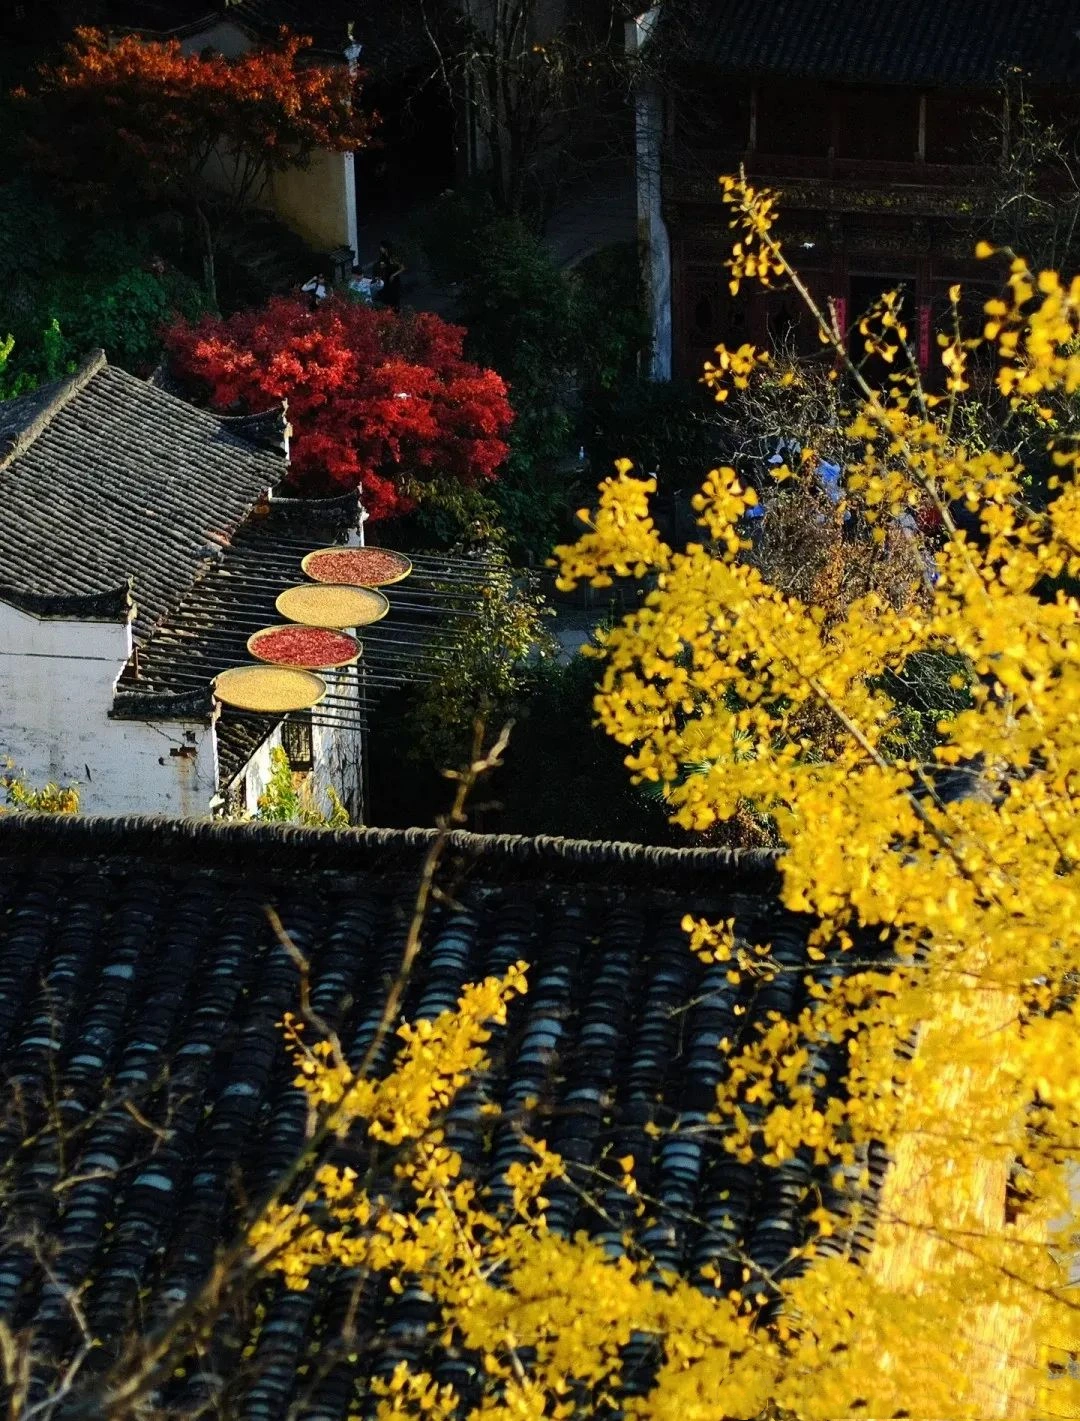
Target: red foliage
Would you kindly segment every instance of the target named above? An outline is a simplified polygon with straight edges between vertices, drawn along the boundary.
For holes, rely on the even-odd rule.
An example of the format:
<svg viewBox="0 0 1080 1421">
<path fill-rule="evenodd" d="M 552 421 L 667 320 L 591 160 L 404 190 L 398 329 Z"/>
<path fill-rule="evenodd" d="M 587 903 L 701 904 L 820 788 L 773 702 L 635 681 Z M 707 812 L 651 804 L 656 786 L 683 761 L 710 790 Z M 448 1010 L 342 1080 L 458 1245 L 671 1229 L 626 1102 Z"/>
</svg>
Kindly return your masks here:
<svg viewBox="0 0 1080 1421">
<path fill-rule="evenodd" d="M 195 324 L 179 323 L 165 339 L 174 373 L 221 411 L 256 413 L 285 398 L 293 431 L 291 483 L 304 494 L 322 494 L 361 487 L 365 507 L 373 520 L 399 515 L 416 506 L 415 481 L 448 477 L 469 485 L 493 477 L 508 453 L 503 437 L 513 417 L 501 377 L 462 358 L 464 330 L 428 313 L 401 315 L 333 297 L 312 312 L 306 301 L 280 296 L 261 308 L 224 319 L 208 316 Z"/>
<path fill-rule="evenodd" d="M 178 41 L 146 41 L 130 35 L 111 44 L 101 31 L 80 28 L 59 66 L 44 69 L 33 95 L 24 94 L 31 155 L 46 172 L 71 184 L 74 195 L 113 201 L 128 188 L 158 198 L 186 196 L 213 152 L 227 161 L 236 200 L 251 199 L 268 172 L 288 165 L 317 148 L 356 150 L 368 141 L 372 122 L 357 107 L 357 81 L 345 67 L 298 63 L 299 52 L 311 42 L 283 31 L 279 46 L 229 58 L 216 53 L 186 54 Z"/>
</svg>

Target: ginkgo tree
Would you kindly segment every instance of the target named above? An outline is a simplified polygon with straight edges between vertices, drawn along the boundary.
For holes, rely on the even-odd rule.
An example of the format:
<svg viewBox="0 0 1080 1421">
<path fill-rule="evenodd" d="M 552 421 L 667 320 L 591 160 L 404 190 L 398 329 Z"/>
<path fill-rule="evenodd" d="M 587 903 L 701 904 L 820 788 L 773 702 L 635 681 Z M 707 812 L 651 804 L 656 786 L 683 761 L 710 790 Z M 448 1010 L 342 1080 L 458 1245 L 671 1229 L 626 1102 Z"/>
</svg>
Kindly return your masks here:
<svg viewBox="0 0 1080 1421">
<path fill-rule="evenodd" d="M 297 1048 L 303 1088 L 339 1132 L 362 1119 L 373 1136 L 407 1148 L 396 1170 L 411 1202 L 388 1209 L 348 1170 L 325 1168 L 298 1199 L 267 1212 L 252 1235 L 258 1250 L 299 1289 L 327 1259 L 410 1275 L 440 1304 L 446 1329 L 483 1357 L 490 1386 L 474 1416 L 575 1416 L 619 1389 L 627 1341 L 652 1337 L 661 1350 L 646 1394 L 619 1398 L 624 1414 L 647 1418 L 1074 1415 L 1080 1393 L 1068 1361 L 1080 1345 L 1070 1267 L 1076 1248 L 1071 1185 L 1080 1156 L 1080 1055 L 1076 985 L 1079 963 L 1080 629 L 1072 581 L 1080 572 L 1080 451 L 1053 411 L 1080 388 L 1080 288 L 1010 255 L 1006 297 L 989 305 L 984 331 L 941 336 L 942 391 L 922 386 L 895 295 L 887 292 L 860 327 L 867 350 L 896 371 L 881 391 L 851 362 L 835 311 L 817 308 L 776 238 L 774 197 L 731 178 L 723 186 L 738 234 L 730 280 L 791 284 L 809 304 L 851 390 L 847 435 L 861 451 L 845 471 L 844 506 L 872 543 L 929 501 L 941 525 L 931 560 L 902 600 L 868 591 L 833 617 L 770 586 L 747 556 L 746 513 L 758 499 L 728 468 L 710 472 L 695 503 L 702 534 L 682 550 L 665 545 L 649 515 L 651 482 L 620 466 L 578 544 L 558 550 L 563 582 L 649 576 L 653 583 L 641 606 L 603 638 L 604 673 L 595 708 L 637 779 L 660 785 L 676 820 L 702 830 L 750 801 L 778 827 L 784 903 L 816 917 L 807 1004 L 795 1020 L 769 1019 L 743 1043 L 720 1043 L 728 1058 L 712 1124 L 735 1155 L 773 1168 L 799 1150 L 843 1176 L 875 1147 L 891 1162 L 875 1201 L 875 1246 L 866 1262 L 808 1247 L 805 1269 L 761 1293 L 708 1294 L 632 1253 L 613 1260 L 596 1241 L 560 1238 L 545 1226 L 544 1188 L 562 1167 L 540 1142 L 514 1174 L 512 1207 L 503 1215 L 476 1191 L 437 1126 L 439 1106 L 482 1063 L 486 1025 L 525 984 L 525 966 L 463 997 L 459 1011 L 406 1036 L 401 1072 L 381 1086 L 357 1079 L 325 1042 Z M 1058 474 L 1045 507 L 1031 506 L 1016 456 L 964 445 L 961 416 L 972 350 L 984 340 L 996 349 L 1000 400 L 1040 418 Z M 932 753 L 915 759 L 885 686 L 917 654 L 931 650 L 949 659 L 962 706 L 939 723 Z M 764 944 L 739 944 L 729 924 L 687 920 L 688 947 L 742 980 L 788 970 Z M 382 1387 L 384 1415 L 449 1416 L 464 1405 L 451 1389 L 403 1367 Z M 720 350 L 705 377 L 719 394 L 754 379 L 768 352 Z M 816 455 L 806 448 L 776 478 L 809 477 Z M 831 1088 L 821 1061 L 839 1047 L 846 1066 Z M 815 1216 L 822 1239 L 845 1221 L 822 1206 Z M 622 1188 L 634 1196 L 634 1160 L 624 1159 Z"/>
<path fill-rule="evenodd" d="M 1080 956 L 1078 921 L 1078 604 L 1071 590 L 1080 567 L 1080 450 L 1060 411 L 1080 386 L 1080 282 L 1034 271 L 1010 252 L 1005 297 L 989 303 L 983 331 L 963 332 L 954 288 L 952 332 L 939 338 L 944 390 L 923 389 L 893 292 L 860 322 L 865 347 L 895 369 L 884 391 L 870 386 L 850 359 L 835 311 L 818 308 L 777 241 L 774 197 L 729 177 L 723 185 L 737 231 L 730 283 L 790 284 L 808 304 L 852 388 L 847 434 L 862 452 L 845 472 L 845 505 L 875 539 L 929 501 L 942 529 L 926 579 L 900 607 L 872 592 L 835 620 L 768 585 L 744 556 L 746 509 L 757 501 L 728 468 L 711 472 L 696 500 L 702 536 L 679 552 L 663 544 L 648 514 L 649 485 L 624 468 L 604 485 L 590 533 L 561 553 L 564 580 L 652 574 L 657 582 L 641 609 L 608 635 L 597 712 L 637 777 L 663 785 L 674 817 L 688 828 L 705 828 L 748 800 L 773 817 L 781 836 L 785 903 L 818 916 L 817 953 L 851 955 L 858 930 L 886 934 L 895 954 L 887 971 L 858 972 L 818 995 L 796 1023 L 777 1023 L 735 1058 L 721 1105 L 736 1149 L 777 1159 L 801 1145 L 840 1161 L 873 1139 L 892 1154 L 873 1265 L 855 1285 L 861 1312 L 831 1365 L 833 1413 L 917 1415 L 1070 1413 L 1076 1385 L 1061 1372 L 1048 1402 L 1037 1341 L 1076 1350 L 1076 1302 L 1067 1289 L 1074 1217 L 1070 1188 L 1079 1150 L 1075 982 Z M 1024 469 L 1012 453 L 966 447 L 962 417 L 973 350 L 985 341 L 996 349 L 999 400 L 1039 421 L 1057 473 L 1045 507 L 1030 505 Z M 908 756 L 885 680 L 927 649 L 949 656 L 967 704 L 937 726 L 939 741 L 928 761 Z M 822 1103 L 806 1063 L 824 1042 L 846 1039 L 850 1065 L 844 1091 Z M 768 352 L 720 349 L 705 375 L 719 396 L 752 380 Z M 699 949 L 731 951 L 714 925 L 692 925 Z M 809 447 L 776 477 L 805 477 L 817 460 Z M 911 1310 L 941 1324 L 928 1348 Z M 811 708 L 832 732 L 810 738 L 803 727 Z M 883 1345 L 885 1320 L 905 1318 L 900 1334 Z M 758 1122 L 746 1109 L 747 1096 L 772 1106 Z M 818 1404 L 806 1396 L 794 1409 L 813 1414 Z"/>
</svg>

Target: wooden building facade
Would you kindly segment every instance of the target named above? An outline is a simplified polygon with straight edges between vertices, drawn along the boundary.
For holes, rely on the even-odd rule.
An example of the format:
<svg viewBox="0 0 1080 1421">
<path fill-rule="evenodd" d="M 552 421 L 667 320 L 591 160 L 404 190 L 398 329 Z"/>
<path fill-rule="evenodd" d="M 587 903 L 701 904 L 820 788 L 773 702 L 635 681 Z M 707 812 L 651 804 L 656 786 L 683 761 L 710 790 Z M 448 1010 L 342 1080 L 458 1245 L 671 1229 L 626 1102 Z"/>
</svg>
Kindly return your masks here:
<svg viewBox="0 0 1080 1421">
<path fill-rule="evenodd" d="M 817 299 L 834 299 L 842 319 L 853 320 L 884 289 L 900 285 L 921 365 L 935 359 L 933 334 L 953 282 L 961 282 L 973 307 L 995 285 L 995 274 L 972 258 L 977 229 L 1002 141 L 1006 89 L 1023 86 L 1041 105 L 1067 105 L 1080 72 L 1080 0 L 860 0 L 706 0 L 707 17 L 679 34 L 682 54 L 664 106 L 661 175 L 662 210 L 670 252 L 672 374 L 694 378 L 719 341 L 817 348 L 816 333 L 794 293 L 753 291 L 732 300 L 725 263 L 733 239 L 716 177 L 739 170 L 780 193 L 781 237 Z"/>
</svg>

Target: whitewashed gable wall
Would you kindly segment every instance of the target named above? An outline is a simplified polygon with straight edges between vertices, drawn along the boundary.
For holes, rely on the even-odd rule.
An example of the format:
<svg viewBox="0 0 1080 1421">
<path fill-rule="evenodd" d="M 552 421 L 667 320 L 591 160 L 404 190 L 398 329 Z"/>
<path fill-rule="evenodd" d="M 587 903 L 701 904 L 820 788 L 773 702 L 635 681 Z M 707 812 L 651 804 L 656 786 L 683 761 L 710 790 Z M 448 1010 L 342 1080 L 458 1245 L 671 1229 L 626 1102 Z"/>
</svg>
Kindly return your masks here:
<svg viewBox="0 0 1080 1421">
<path fill-rule="evenodd" d="M 109 719 L 116 682 L 131 652 L 131 627 L 121 623 L 74 622 L 38 619 L 0 602 L 0 757 L 10 756 L 21 776 L 35 788 L 47 782 L 77 783 L 84 812 L 121 813 L 207 814 L 217 789 L 217 753 L 214 726 L 208 722 L 141 722 Z"/>
</svg>

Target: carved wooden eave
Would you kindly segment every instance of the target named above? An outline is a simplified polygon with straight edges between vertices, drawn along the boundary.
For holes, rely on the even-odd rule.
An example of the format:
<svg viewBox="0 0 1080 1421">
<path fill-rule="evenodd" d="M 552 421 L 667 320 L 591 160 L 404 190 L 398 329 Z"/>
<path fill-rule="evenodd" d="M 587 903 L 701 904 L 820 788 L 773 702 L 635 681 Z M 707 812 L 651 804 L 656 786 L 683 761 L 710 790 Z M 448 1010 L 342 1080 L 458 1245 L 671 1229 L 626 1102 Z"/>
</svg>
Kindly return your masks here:
<svg viewBox="0 0 1080 1421">
<path fill-rule="evenodd" d="M 762 182 L 777 193 L 781 210 L 814 210 L 832 213 L 878 213 L 889 215 L 963 218 L 974 213 L 974 201 L 967 193 L 954 187 L 853 183 L 814 179 L 763 179 Z M 665 203 L 677 224 L 681 219 L 680 206 L 690 204 L 718 208 L 722 206 L 722 192 L 716 180 L 678 174 L 665 176 L 664 189 Z"/>
<path fill-rule="evenodd" d="M 258 447 L 283 454 L 288 460 L 291 431 L 287 416 L 287 401 L 283 400 L 279 404 L 265 411 L 254 414 L 219 417 L 223 431 L 232 434 L 248 443 Z"/>
</svg>

